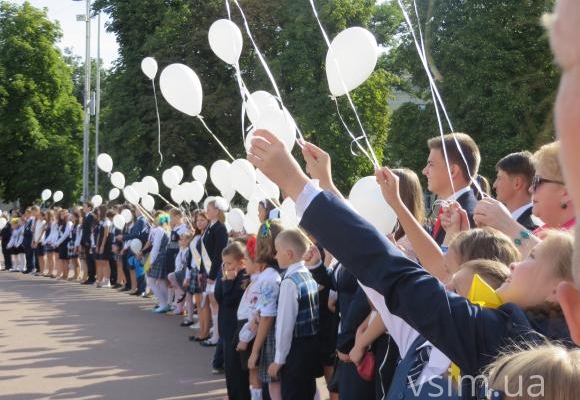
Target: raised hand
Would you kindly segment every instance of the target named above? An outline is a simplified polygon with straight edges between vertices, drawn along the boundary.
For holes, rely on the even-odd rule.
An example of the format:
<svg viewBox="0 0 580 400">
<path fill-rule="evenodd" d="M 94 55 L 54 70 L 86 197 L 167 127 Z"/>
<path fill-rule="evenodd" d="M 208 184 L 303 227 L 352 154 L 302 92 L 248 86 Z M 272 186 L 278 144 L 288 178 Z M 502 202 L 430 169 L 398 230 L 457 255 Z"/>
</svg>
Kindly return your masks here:
<svg viewBox="0 0 580 400">
<path fill-rule="evenodd" d="M 255 167 L 259 169 L 271 180 L 279 186 L 281 190 L 288 194 L 294 201 L 302 191 L 309 179 L 302 170 L 295 159 L 281 141 L 270 132 L 265 130 L 257 130 L 254 134 L 248 154 L 247 158 Z"/>
<path fill-rule="evenodd" d="M 392 207 L 402 202 L 400 197 L 399 186 L 399 177 L 392 172 L 388 167 L 384 167 L 375 171 L 375 175 L 377 182 L 381 188 L 382 193 L 385 200 Z"/>
</svg>

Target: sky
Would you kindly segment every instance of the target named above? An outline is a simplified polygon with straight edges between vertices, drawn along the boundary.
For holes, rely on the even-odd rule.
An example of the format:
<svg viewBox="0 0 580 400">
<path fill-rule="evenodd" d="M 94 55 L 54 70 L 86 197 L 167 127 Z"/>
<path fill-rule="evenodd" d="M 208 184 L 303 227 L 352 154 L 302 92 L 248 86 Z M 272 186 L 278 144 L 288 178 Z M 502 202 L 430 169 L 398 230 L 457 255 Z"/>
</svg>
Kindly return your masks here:
<svg viewBox="0 0 580 400">
<path fill-rule="evenodd" d="M 63 35 L 60 42 L 56 45 L 62 49 L 67 47 L 72 49 L 73 53 L 80 56 L 84 59 L 85 54 L 86 36 L 85 30 L 86 24 L 82 21 L 78 22 L 75 16 L 85 14 L 86 6 L 86 1 L 60 0 L 28 0 L 29 3 L 39 9 L 48 8 L 48 18 L 52 21 L 59 21 Z M 101 16 L 100 54 L 105 67 L 110 67 L 112 63 L 117 57 L 118 47 L 114 35 L 105 31 L 104 25 L 108 20 L 107 15 Z M 91 21 L 91 57 L 96 59 L 97 53 L 97 17 L 95 16 Z M 23 4 L 26 0 L 8 0 L 10 3 Z"/>
</svg>

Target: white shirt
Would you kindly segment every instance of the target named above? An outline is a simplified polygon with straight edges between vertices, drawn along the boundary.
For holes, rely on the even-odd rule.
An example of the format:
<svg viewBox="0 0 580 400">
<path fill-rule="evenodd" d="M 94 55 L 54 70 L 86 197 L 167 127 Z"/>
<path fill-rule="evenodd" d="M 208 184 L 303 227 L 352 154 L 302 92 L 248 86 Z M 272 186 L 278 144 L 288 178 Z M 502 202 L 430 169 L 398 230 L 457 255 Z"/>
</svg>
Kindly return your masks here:
<svg viewBox="0 0 580 400">
<path fill-rule="evenodd" d="M 164 234 L 166 236 L 166 232 L 163 227 L 157 226 L 151 230 L 151 235 L 152 249 L 150 255 L 150 264 L 152 265 L 156 260 L 159 254 L 160 249 Z"/>
<path fill-rule="evenodd" d="M 178 272 L 184 269 L 187 269 L 187 265 L 186 265 L 189 252 L 189 248 L 185 247 L 187 248 L 181 248 L 176 256 L 175 261 L 175 272 Z"/>
<path fill-rule="evenodd" d="M 472 190 L 470 186 L 467 186 L 459 190 L 454 193 L 448 198 L 447 197 L 446 201 L 449 202 L 457 201 L 458 198 L 469 191 Z"/>
<path fill-rule="evenodd" d="M 239 335 L 239 340 L 243 342 L 249 342 L 256 336 L 256 332 L 252 332 L 250 328 L 257 316 L 257 304 L 260 293 L 258 284 L 257 283 L 258 273 L 251 275 L 251 282 L 245 290 L 237 310 L 237 317 L 238 321 L 247 320 L 247 321 L 240 330 Z"/>
<path fill-rule="evenodd" d="M 57 241 L 59 233 L 59 229 L 58 224 L 57 222 L 52 222 L 50 226 L 50 232 L 48 236 L 45 236 L 45 238 L 43 242 L 44 244 L 53 246 L 56 241 Z"/>
<path fill-rule="evenodd" d="M 262 272 L 260 274 L 256 282 L 259 288 L 259 296 L 256 307 L 261 316 L 268 317 L 277 317 L 278 298 L 280 289 L 281 277 L 279 273 L 273 268 L 268 267 Z"/>
<path fill-rule="evenodd" d="M 46 220 L 39 220 L 35 225 L 33 241 L 37 243 L 41 242 L 45 233 L 44 229 L 46 224 Z"/>
<path fill-rule="evenodd" d="M 276 339 L 276 349 L 274 361 L 279 364 L 284 364 L 287 356 L 290 350 L 293 337 L 294 328 L 299 311 L 298 296 L 298 291 L 296 285 L 291 279 L 285 279 L 293 274 L 301 272 L 310 272 L 305 266 L 303 261 L 293 264 L 288 267 L 286 274 L 280 285 L 280 292 L 278 302 L 275 337 Z"/>
<path fill-rule="evenodd" d="M 82 226 L 81 224 L 77 224 L 76 228 L 76 233 L 74 246 L 77 247 L 81 245 L 82 231 Z"/>
<path fill-rule="evenodd" d="M 57 226 L 58 234 L 58 238 L 55 243 L 55 246 L 60 246 L 69 236 L 73 225 L 71 221 L 67 221 L 65 225 L 65 229 L 63 233 L 60 230 L 60 226 Z"/>
</svg>

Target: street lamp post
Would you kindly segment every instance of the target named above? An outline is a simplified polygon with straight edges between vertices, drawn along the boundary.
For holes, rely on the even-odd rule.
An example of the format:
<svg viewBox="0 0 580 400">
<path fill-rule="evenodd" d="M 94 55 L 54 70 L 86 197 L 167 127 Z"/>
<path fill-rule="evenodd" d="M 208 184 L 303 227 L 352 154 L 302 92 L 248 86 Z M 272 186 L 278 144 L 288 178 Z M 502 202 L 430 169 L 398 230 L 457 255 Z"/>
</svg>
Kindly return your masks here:
<svg viewBox="0 0 580 400">
<path fill-rule="evenodd" d="M 91 34 L 90 19 L 90 0 L 86 0 L 86 8 L 84 16 L 77 15 L 77 20 L 84 20 L 86 25 L 85 73 L 84 88 L 84 117 L 83 140 L 83 178 L 82 201 L 88 201 L 89 189 L 88 191 L 89 171 L 88 159 L 89 157 L 90 111 L 90 101 L 91 93 L 90 89 L 91 85 L 91 70 L 90 47 L 90 38 Z M 83 1 L 81 0 L 72 0 L 75 1 Z"/>
<path fill-rule="evenodd" d="M 100 109 L 100 76 L 101 72 L 100 45 L 101 17 L 100 11 L 97 17 L 97 48 L 96 71 L 96 82 L 95 115 L 95 159 L 94 182 L 94 195 L 98 195 L 98 183 L 99 169 L 97 163 L 97 159 L 99 152 Z"/>
</svg>

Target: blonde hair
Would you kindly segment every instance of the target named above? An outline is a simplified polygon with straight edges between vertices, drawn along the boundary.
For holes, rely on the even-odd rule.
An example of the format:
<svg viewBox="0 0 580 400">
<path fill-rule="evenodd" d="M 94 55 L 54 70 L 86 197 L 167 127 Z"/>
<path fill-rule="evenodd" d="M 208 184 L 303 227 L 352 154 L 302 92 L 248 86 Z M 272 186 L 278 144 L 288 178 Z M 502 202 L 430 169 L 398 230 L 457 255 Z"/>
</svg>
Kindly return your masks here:
<svg viewBox="0 0 580 400">
<path fill-rule="evenodd" d="M 558 155 L 559 153 L 560 143 L 558 140 L 541 146 L 533 155 L 532 160 L 536 170 L 541 169 L 545 171 L 550 175 L 547 178 L 555 180 L 564 181 Z"/>
<path fill-rule="evenodd" d="M 218 207 L 216 201 L 218 200 L 214 199 L 209 201 L 208 200 L 206 207 L 206 213 L 207 211 L 207 206 L 209 206 L 210 205 L 218 210 L 218 215 L 217 219 L 222 223 L 225 223 L 226 218 L 225 215 L 225 211 Z"/>
<path fill-rule="evenodd" d="M 541 346 L 520 351 L 502 356 L 486 368 L 487 381 L 490 388 L 504 392 L 507 398 L 512 398 L 520 400 L 537 400 L 537 398 L 555 400 L 570 400 L 578 397 L 578 382 L 580 382 L 580 349 L 567 349 L 561 346 L 547 343 Z"/>
<path fill-rule="evenodd" d="M 543 239 L 537 246 L 545 247 L 548 259 L 553 261 L 552 273 L 554 277 L 562 280 L 572 282 L 573 280 L 573 275 L 572 258 L 574 246 L 574 236 L 567 231 L 557 230 L 547 230 L 543 232 Z"/>
<path fill-rule="evenodd" d="M 521 259 L 521 255 L 511 238 L 501 232 L 489 227 L 483 227 L 461 232 L 450 243 L 449 248 L 454 250 L 460 264 L 476 259 L 485 259 L 498 261 L 506 265 L 508 265 Z"/>
<path fill-rule="evenodd" d="M 286 229 L 277 236 L 276 241 L 282 244 L 291 248 L 294 252 L 297 257 L 302 258 L 306 253 L 309 247 L 312 243 L 304 233 L 297 229 Z"/>
<path fill-rule="evenodd" d="M 506 281 L 510 274 L 509 268 L 504 264 L 500 262 L 487 259 L 474 259 L 466 262 L 460 266 L 460 271 L 466 271 L 472 275 L 478 274 L 488 285 L 494 289 L 498 288 Z"/>
</svg>

